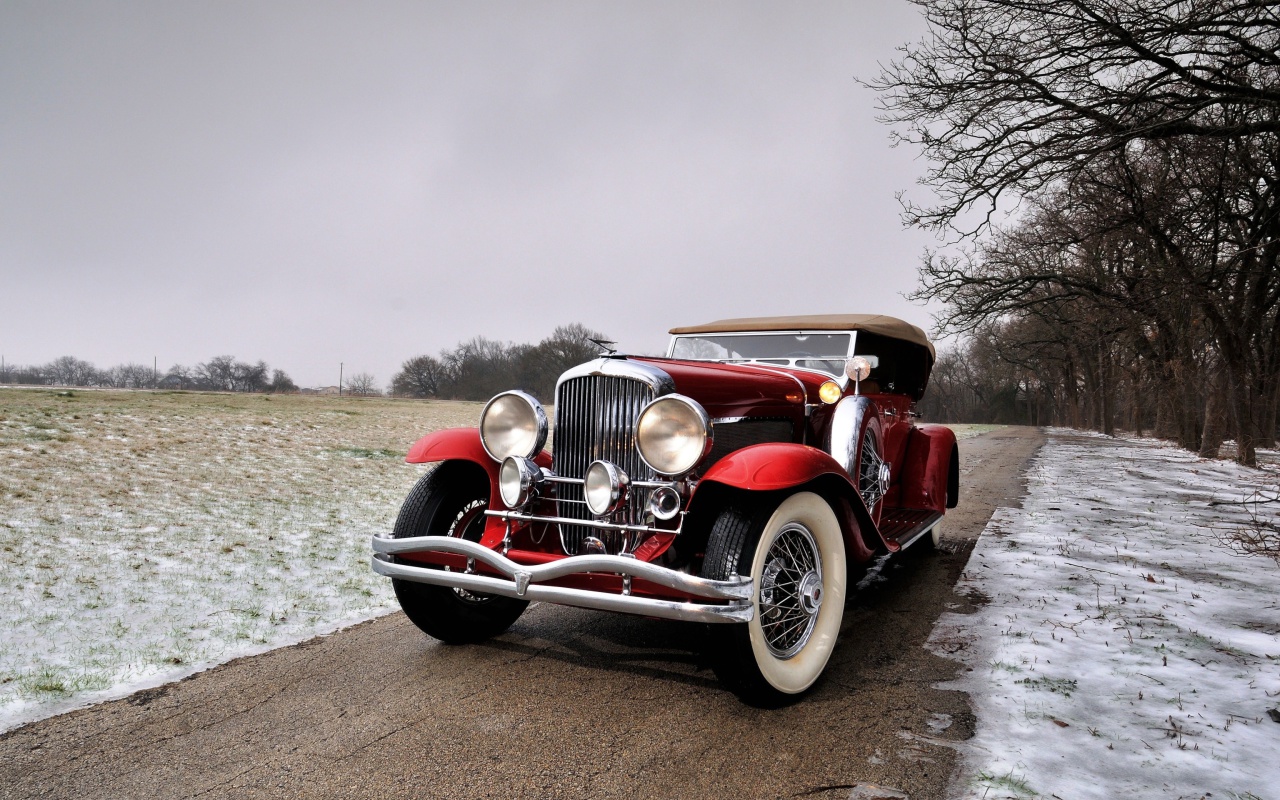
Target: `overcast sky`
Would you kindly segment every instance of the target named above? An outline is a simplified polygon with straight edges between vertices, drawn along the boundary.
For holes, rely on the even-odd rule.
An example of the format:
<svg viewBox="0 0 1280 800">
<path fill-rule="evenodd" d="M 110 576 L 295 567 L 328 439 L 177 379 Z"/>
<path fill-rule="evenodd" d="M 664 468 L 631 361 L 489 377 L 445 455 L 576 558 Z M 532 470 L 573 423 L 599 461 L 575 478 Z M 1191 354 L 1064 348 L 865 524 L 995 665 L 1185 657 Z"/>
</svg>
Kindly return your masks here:
<svg viewBox="0 0 1280 800">
<path fill-rule="evenodd" d="M 301 385 L 336 384 L 339 370 L 371 372 L 384 386 L 403 360 L 477 336 L 536 343 L 558 325 L 576 321 L 603 331 L 629 352 L 661 352 L 670 327 L 734 316 L 845 312 L 894 314 L 928 328 L 927 311 L 904 300 L 928 236 L 901 228 L 896 191 L 911 190 L 924 167 L 913 151 L 891 149 L 887 129 L 875 121 L 874 94 L 856 84 L 924 28 L 906 1 L 549 3 L 75 2 L 4 0 L 0 4 L 0 350 L 8 363 L 35 364 L 70 354 L 104 367 L 127 362 L 191 365 L 223 353 L 285 369 Z"/>
</svg>

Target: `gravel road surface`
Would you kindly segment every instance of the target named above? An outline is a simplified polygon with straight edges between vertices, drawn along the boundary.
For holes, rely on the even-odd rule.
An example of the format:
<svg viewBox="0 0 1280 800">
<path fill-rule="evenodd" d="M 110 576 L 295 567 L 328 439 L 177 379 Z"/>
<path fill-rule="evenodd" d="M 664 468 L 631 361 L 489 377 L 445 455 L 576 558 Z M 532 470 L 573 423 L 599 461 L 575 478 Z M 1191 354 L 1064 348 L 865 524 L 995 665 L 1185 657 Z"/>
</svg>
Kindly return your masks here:
<svg viewBox="0 0 1280 800">
<path fill-rule="evenodd" d="M 0 736 L 0 798 L 251 798 L 255 797 L 588 798 L 942 798 L 957 764 L 948 742 L 971 736 L 974 722 L 964 694 L 932 688 L 963 667 L 923 649 L 935 619 L 945 610 L 963 610 L 969 601 L 952 591 L 970 548 L 996 506 L 1016 504 L 1023 494 L 1022 471 L 1043 439 L 1035 429 L 1010 427 L 961 441 L 961 503 L 945 520 L 946 535 L 957 551 L 893 558 L 849 602 L 840 645 L 817 689 L 795 706 L 770 712 L 748 708 L 721 687 L 696 654 L 700 627 L 536 604 L 504 636 L 482 645 L 449 647 L 425 638 L 398 613 L 292 647 L 232 662 L 179 682 L 29 725 Z"/>
</svg>

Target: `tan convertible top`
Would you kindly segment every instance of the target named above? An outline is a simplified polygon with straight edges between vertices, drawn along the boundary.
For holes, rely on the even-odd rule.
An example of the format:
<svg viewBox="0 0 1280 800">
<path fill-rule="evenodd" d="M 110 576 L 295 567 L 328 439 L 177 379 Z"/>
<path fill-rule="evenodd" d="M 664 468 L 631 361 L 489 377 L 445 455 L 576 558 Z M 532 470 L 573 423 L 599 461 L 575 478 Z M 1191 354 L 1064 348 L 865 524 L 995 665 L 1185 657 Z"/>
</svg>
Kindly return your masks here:
<svg viewBox="0 0 1280 800">
<path fill-rule="evenodd" d="M 860 330 L 912 343 L 927 348 L 932 359 L 936 357 L 934 347 L 921 328 L 896 318 L 884 315 L 845 314 L 841 315 L 810 315 L 744 318 L 721 320 L 705 324 L 672 328 L 670 334 L 689 334 L 776 331 L 827 330 L 843 331 Z"/>
</svg>

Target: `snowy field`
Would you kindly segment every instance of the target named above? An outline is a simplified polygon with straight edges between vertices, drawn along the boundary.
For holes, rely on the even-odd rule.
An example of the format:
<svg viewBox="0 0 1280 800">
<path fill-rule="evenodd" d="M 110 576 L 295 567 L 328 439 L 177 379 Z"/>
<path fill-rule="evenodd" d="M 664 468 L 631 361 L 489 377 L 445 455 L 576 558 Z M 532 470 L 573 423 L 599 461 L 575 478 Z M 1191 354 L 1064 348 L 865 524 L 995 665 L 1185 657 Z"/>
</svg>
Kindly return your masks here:
<svg viewBox="0 0 1280 800">
<path fill-rule="evenodd" d="M 1278 480 L 1275 470 L 1253 471 L 1222 461 L 1206 461 L 1170 446 L 1142 439 L 1113 439 L 1055 430 L 1029 472 L 1029 494 L 1022 509 L 998 509 L 973 553 L 957 590 L 986 601 L 974 615 L 945 614 L 931 638 L 931 647 L 968 665 L 964 678 L 946 686 L 969 693 L 977 718 L 977 735 L 962 746 L 966 767 L 958 790 L 962 798 L 1223 798 L 1265 800 L 1280 798 L 1280 727 L 1267 712 L 1280 704 L 1280 566 L 1268 558 L 1236 555 L 1221 544 L 1221 534 L 1246 518 L 1241 505 L 1208 505 L 1212 501 L 1235 501 Z"/>
<path fill-rule="evenodd" d="M 411 441 L 430 430 L 477 423 L 481 404 L 287 396 L 0 389 L 0 711 L 0 730 L 75 707 L 171 681 L 229 659 L 304 640 L 391 610 L 390 584 L 369 569 L 369 537 L 392 526 L 401 501 L 424 468 L 402 462 Z"/>
</svg>

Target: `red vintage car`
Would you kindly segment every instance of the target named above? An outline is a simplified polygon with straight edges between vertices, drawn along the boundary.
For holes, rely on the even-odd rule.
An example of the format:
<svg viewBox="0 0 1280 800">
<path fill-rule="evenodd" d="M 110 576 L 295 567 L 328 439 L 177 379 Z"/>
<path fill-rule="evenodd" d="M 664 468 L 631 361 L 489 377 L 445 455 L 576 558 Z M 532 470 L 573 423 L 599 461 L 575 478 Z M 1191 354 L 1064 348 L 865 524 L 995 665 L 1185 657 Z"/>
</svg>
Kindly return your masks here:
<svg viewBox="0 0 1280 800">
<path fill-rule="evenodd" d="M 913 406 L 925 391 L 935 354 L 922 329 L 882 314 L 733 319 L 674 329 L 666 358 L 608 354 L 563 373 L 555 389 L 554 451 L 544 449 L 551 429 L 543 405 L 522 390 L 500 393 L 484 407 L 478 428 L 444 430 L 419 439 L 406 458 L 411 463 L 442 462 L 410 491 L 391 534 L 373 537 L 374 570 L 391 578 L 405 615 L 430 636 L 453 643 L 480 641 L 506 630 L 533 600 L 708 624 L 708 653 L 717 675 L 748 703 L 773 707 L 797 698 L 818 680 L 836 644 L 852 570 L 883 553 L 937 540 L 939 522 L 958 497 L 958 455 L 955 437 L 947 427 L 915 425 Z"/>
</svg>

